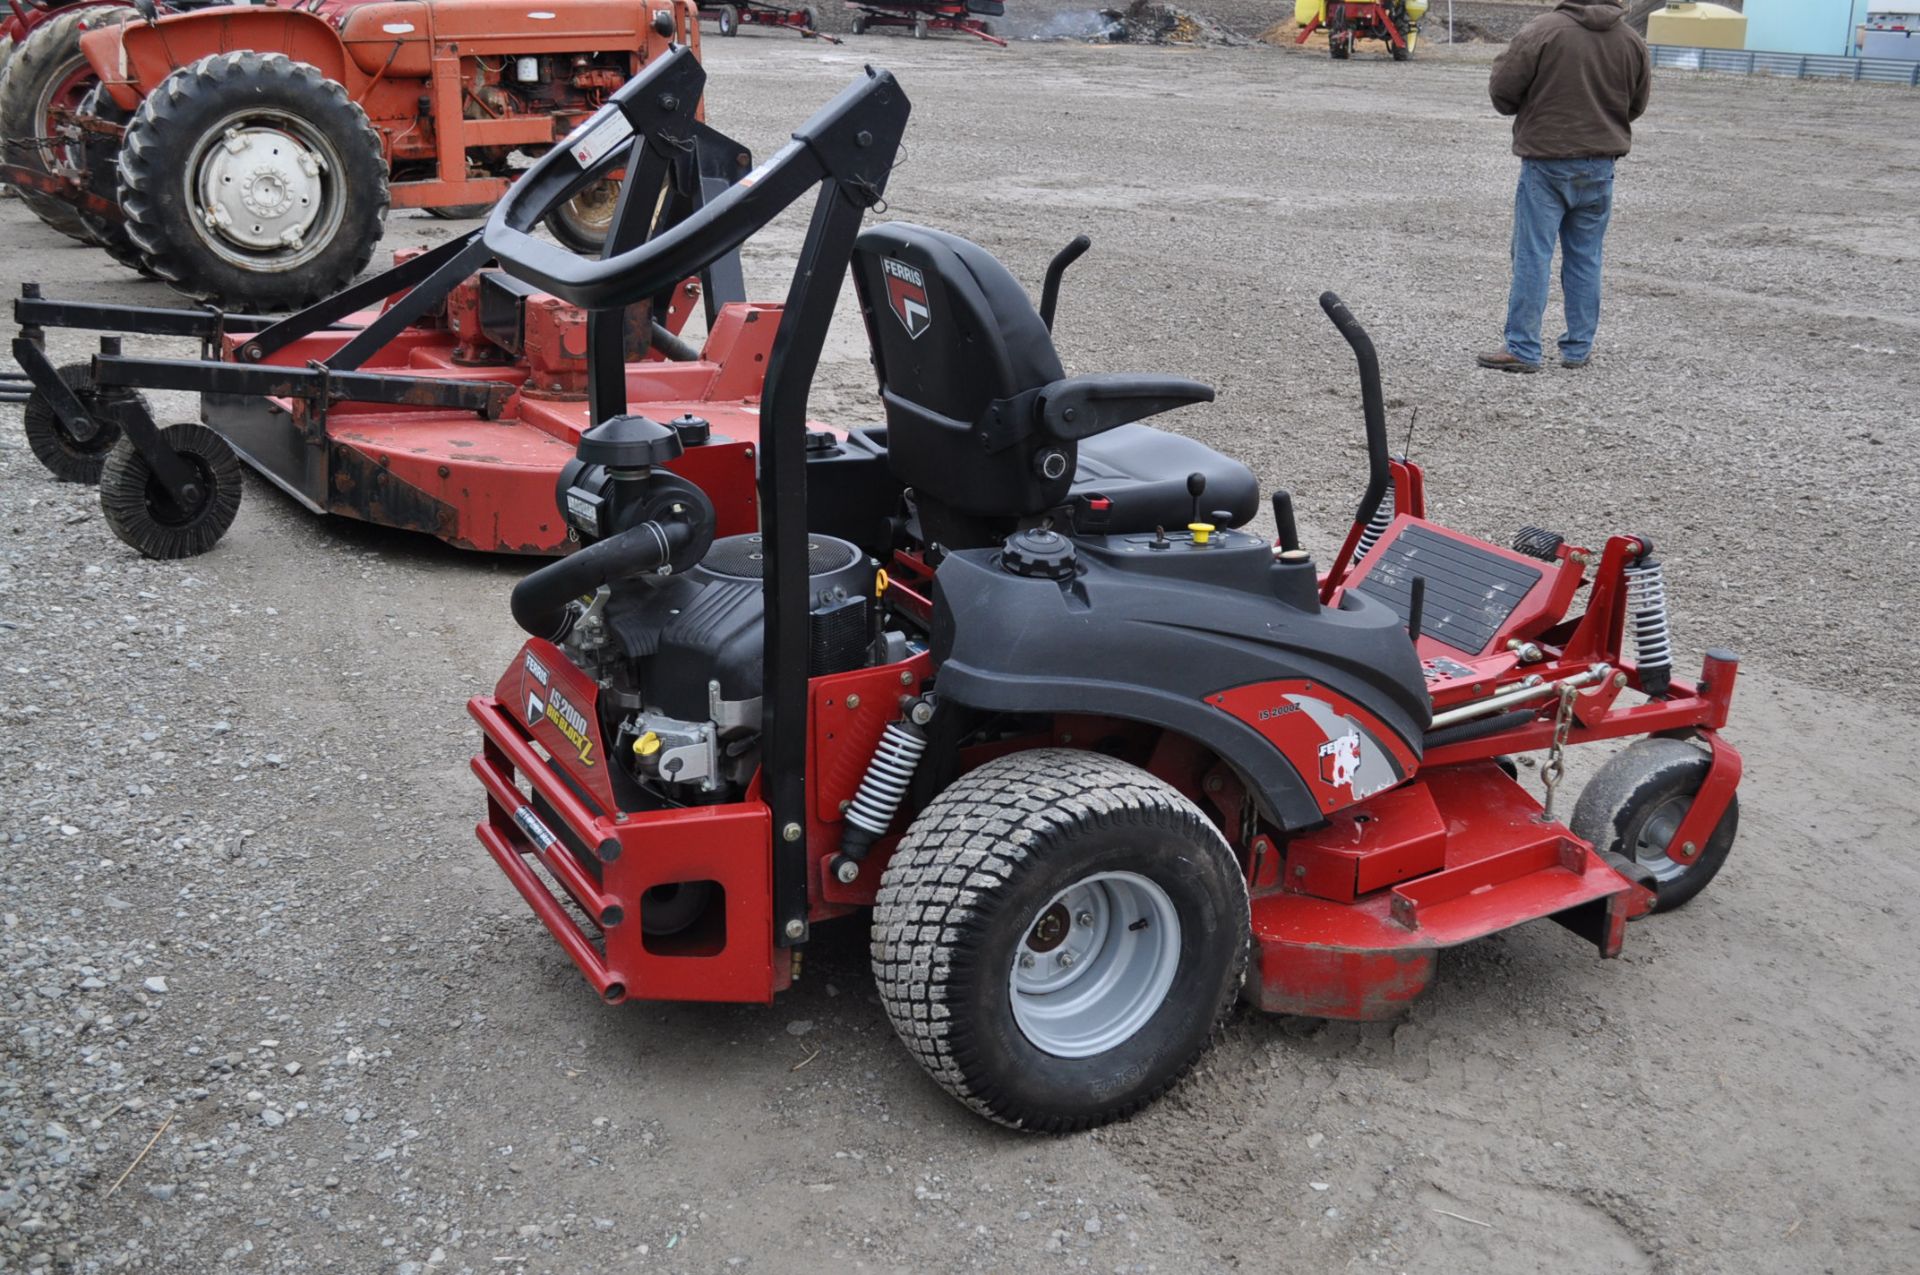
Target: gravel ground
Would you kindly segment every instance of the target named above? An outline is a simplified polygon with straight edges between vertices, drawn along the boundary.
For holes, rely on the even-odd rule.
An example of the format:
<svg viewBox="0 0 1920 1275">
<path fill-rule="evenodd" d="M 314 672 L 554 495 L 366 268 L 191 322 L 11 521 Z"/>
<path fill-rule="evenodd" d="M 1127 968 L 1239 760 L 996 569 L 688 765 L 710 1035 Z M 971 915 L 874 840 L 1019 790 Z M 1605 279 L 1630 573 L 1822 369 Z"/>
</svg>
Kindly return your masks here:
<svg viewBox="0 0 1920 1275">
<path fill-rule="evenodd" d="M 892 213 L 964 230 L 1034 280 L 1051 250 L 1085 228 L 1097 249 L 1068 276 L 1059 339 L 1076 370 L 1177 370 L 1219 385 L 1220 403 L 1166 417 L 1292 487 L 1322 549 L 1360 487 L 1359 420 L 1351 364 L 1313 299 L 1337 288 L 1376 334 L 1396 425 L 1421 410 L 1415 439 L 1439 517 L 1493 535 L 1539 521 L 1583 538 L 1631 527 L 1659 540 L 1676 597 L 1683 661 L 1722 641 L 1748 656 L 1733 734 L 1749 758 L 1741 843 L 1722 881 L 1685 912 L 1633 927 L 1624 959 L 1603 965 L 1551 925 L 1515 931 L 1450 954 L 1436 989 L 1400 1021 L 1359 1027 L 1241 1013 L 1195 1077 L 1140 1118 L 1088 1136 L 1040 1141 L 985 1127 L 918 1075 L 874 1001 L 858 923 L 824 927 L 798 987 L 771 1009 L 600 1005 L 474 843 L 466 696 L 489 685 L 516 648 L 504 595 L 524 566 L 304 514 L 257 480 L 221 548 L 185 564 L 140 562 L 105 531 L 92 492 L 47 481 L 0 408 L 0 847 L 0 1271 L 907 1271 L 1910 1272 L 1920 1234 L 1920 1125 L 1911 976 L 1919 697 L 1883 654 L 1916 602 L 1911 413 L 1920 297 L 1912 206 L 1920 97 L 1895 91 L 1664 76 L 1621 183 L 1599 360 L 1588 372 L 1500 378 L 1468 364 L 1499 332 L 1512 161 L 1483 95 L 1485 52 L 1439 50 L 1406 66 L 1275 53 L 860 40 L 839 51 L 771 32 L 711 43 L 713 121 L 765 151 L 870 58 L 897 71 L 917 104 Z M 0 203 L 0 253 L 68 296 L 166 302 L 166 293 L 49 234 L 15 202 Z M 815 410 L 836 419 L 873 412 L 856 320 L 842 307 Z M 772 293 L 799 232 L 789 220 L 749 247 L 749 280 Z M 433 241 L 447 226 L 397 216 L 391 245 Z"/>
</svg>

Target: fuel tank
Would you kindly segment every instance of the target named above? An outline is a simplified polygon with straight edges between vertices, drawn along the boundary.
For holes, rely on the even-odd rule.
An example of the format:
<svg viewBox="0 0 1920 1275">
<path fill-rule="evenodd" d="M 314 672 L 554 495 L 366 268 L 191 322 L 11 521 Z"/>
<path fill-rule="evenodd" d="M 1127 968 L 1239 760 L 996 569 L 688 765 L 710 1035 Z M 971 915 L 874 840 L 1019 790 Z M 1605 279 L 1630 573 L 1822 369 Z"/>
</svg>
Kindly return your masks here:
<svg viewBox="0 0 1920 1275">
<path fill-rule="evenodd" d="M 1286 830 L 1314 826 L 1332 812 L 1406 779 L 1416 767 L 1430 711 L 1420 662 L 1398 616 L 1383 604 L 1350 592 L 1336 610 L 1319 606 L 1310 563 L 1279 564 L 1266 541 L 1249 533 L 1216 532 L 1070 537 L 1051 532 L 1026 532 L 999 548 L 952 552 L 936 570 L 933 645 L 939 695 L 984 711 L 1101 714 L 1154 724 L 1202 742 L 1235 766 L 1263 797 L 1269 815 Z"/>
</svg>

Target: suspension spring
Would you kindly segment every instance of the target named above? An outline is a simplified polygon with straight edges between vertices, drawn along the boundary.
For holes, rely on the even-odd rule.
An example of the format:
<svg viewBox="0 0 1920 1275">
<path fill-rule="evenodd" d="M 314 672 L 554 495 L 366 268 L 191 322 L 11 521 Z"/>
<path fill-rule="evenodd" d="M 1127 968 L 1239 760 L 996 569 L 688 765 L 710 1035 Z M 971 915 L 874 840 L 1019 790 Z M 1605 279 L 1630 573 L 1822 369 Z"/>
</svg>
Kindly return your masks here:
<svg viewBox="0 0 1920 1275">
<path fill-rule="evenodd" d="M 1623 569 L 1626 587 L 1626 603 L 1642 692 L 1651 695 L 1663 695 L 1668 688 L 1672 666 L 1672 637 L 1662 564 L 1648 556 Z"/>
<path fill-rule="evenodd" d="M 907 792 L 920 758 L 928 746 L 926 735 L 909 722 L 893 722 L 886 727 L 846 816 L 848 823 L 878 838 L 887 832 Z"/>
<path fill-rule="evenodd" d="M 1393 481 L 1390 477 L 1381 500 L 1371 516 L 1356 546 L 1353 565 L 1358 565 L 1386 532 L 1395 515 L 1396 493 Z"/>
<path fill-rule="evenodd" d="M 846 826 L 840 850 L 828 867 L 842 883 L 851 883 L 859 876 L 860 864 L 875 841 L 887 832 L 908 792 L 920 759 L 930 743 L 921 726 L 932 717 L 931 705 L 924 698 L 911 703 L 905 718 L 887 725 L 845 815 Z"/>
</svg>

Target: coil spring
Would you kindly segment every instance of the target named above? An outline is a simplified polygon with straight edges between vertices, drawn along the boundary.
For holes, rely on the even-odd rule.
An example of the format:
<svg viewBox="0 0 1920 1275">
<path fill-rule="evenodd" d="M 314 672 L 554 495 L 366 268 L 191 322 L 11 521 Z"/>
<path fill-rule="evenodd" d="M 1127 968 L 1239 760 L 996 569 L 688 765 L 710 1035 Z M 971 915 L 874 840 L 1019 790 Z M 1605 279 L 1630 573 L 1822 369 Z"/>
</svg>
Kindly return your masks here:
<svg viewBox="0 0 1920 1275">
<path fill-rule="evenodd" d="M 847 822 L 877 837 L 885 835 L 906 795 L 919 761 L 928 746 L 926 737 L 903 722 L 893 722 L 886 727 L 845 817 Z"/>
<path fill-rule="evenodd" d="M 1385 533 L 1395 516 L 1396 501 L 1394 484 L 1390 477 L 1380 503 L 1374 511 L 1357 543 L 1353 561 L 1355 565 L 1362 561 Z"/>
<path fill-rule="evenodd" d="M 1654 673 L 1652 689 L 1662 689 L 1672 666 L 1672 640 L 1663 569 L 1660 563 L 1649 558 L 1644 559 L 1623 569 L 1626 585 L 1626 598 L 1637 664 L 1644 688 L 1648 688 L 1649 674 Z"/>
</svg>

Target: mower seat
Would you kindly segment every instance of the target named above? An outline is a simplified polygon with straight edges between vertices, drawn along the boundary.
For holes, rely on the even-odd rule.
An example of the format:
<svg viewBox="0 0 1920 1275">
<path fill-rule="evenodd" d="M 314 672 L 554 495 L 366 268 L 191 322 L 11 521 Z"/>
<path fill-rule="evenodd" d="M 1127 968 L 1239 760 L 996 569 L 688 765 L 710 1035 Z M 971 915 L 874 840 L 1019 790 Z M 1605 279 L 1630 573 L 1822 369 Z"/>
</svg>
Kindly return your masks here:
<svg viewBox="0 0 1920 1275">
<path fill-rule="evenodd" d="M 897 221 L 870 228 L 856 240 L 851 269 L 870 340 L 887 420 L 889 464 L 897 478 L 913 491 L 928 537 L 952 549 L 996 543 L 1019 523 L 1071 505 L 1104 515 L 1103 531 L 1150 530 L 1159 525 L 1183 526 L 1193 515 L 1186 479 L 1195 471 L 1208 477 L 1200 512 L 1229 511 L 1236 525 L 1253 516 L 1259 498 L 1251 472 L 1197 442 L 1135 424 L 1143 417 L 1214 397 L 1209 387 L 1179 378 L 1120 375 L 1066 377 L 1047 328 L 1021 284 L 987 251 L 954 235 Z"/>
</svg>

